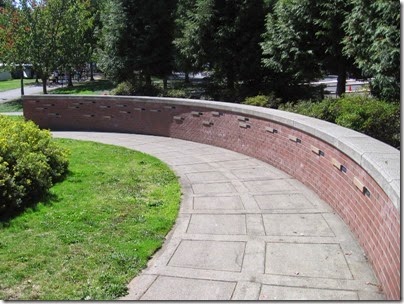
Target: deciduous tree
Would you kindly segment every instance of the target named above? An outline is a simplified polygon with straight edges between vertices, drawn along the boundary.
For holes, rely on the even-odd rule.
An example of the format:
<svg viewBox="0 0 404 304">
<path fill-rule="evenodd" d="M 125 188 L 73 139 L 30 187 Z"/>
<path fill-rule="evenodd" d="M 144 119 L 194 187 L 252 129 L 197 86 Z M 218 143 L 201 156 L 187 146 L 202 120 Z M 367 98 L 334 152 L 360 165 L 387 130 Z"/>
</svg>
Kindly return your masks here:
<svg viewBox="0 0 404 304">
<path fill-rule="evenodd" d="M 2 1 L 0 8 L 0 62 L 6 69 L 17 71 L 20 76 L 21 82 L 21 95 L 24 95 L 24 64 L 29 62 L 26 61 L 29 53 L 29 51 L 26 46 L 29 40 L 29 34 L 31 30 L 29 23 L 27 21 L 26 17 L 20 10 L 16 8 L 13 2 L 9 1 Z"/>
</svg>

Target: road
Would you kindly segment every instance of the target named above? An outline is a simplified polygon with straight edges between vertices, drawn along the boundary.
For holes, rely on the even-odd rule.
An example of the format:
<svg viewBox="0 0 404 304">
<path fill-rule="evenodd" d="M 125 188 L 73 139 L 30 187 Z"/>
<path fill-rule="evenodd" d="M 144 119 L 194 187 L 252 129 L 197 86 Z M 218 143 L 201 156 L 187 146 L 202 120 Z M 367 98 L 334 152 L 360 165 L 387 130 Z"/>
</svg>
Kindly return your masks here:
<svg viewBox="0 0 404 304">
<path fill-rule="evenodd" d="M 365 86 L 369 84 L 369 82 L 368 81 L 352 79 L 347 79 L 346 86 L 346 92 L 348 93 L 363 92 L 365 88 Z M 328 76 L 323 79 L 319 81 L 315 82 L 311 82 L 312 85 L 318 85 L 322 84 L 326 86 L 326 91 L 328 91 L 330 95 L 334 95 L 335 97 L 337 85 L 337 77 L 335 76 Z"/>
</svg>

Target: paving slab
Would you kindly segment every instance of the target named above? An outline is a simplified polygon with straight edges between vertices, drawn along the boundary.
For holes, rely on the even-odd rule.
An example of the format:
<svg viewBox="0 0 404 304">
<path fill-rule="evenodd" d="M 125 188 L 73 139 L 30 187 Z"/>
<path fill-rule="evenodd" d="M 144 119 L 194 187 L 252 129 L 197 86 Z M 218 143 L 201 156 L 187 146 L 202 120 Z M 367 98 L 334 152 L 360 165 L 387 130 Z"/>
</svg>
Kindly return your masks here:
<svg viewBox="0 0 404 304">
<path fill-rule="evenodd" d="M 225 193 L 234 193 L 237 191 L 236 190 L 232 184 L 228 182 L 226 183 L 223 182 L 219 183 L 211 183 L 207 184 L 203 183 L 198 183 L 192 184 L 192 187 L 195 194 L 204 194 Z"/>
<path fill-rule="evenodd" d="M 257 202 L 261 210 L 289 209 L 308 209 L 313 208 L 313 204 L 311 204 L 309 200 L 303 195 L 299 193 L 283 193 L 281 194 L 254 195 L 254 198 Z"/>
<path fill-rule="evenodd" d="M 357 292 L 338 290 L 317 289 L 311 288 L 299 288 L 287 286 L 274 286 L 264 285 L 261 290 L 259 300 L 286 300 L 290 301 L 297 300 L 322 300 L 327 299 L 331 301 L 340 301 L 355 300 L 359 300 Z"/>
<path fill-rule="evenodd" d="M 208 182 L 206 181 L 212 182 L 216 182 L 227 181 L 228 179 L 223 173 L 219 172 L 196 172 L 194 173 L 190 173 L 186 174 L 191 183 L 195 183 Z"/>
<path fill-rule="evenodd" d="M 259 181 L 250 181 L 244 182 L 244 184 L 248 189 L 249 191 L 257 193 L 260 192 L 272 192 L 290 190 L 290 191 L 295 190 L 297 189 L 286 180 L 270 179 L 267 180 Z"/>
<path fill-rule="evenodd" d="M 232 282 L 227 282 L 181 278 L 160 276 L 150 287 L 141 298 L 141 300 L 197 300 L 203 298 L 206 300 L 230 300 L 235 287 L 236 283 Z"/>
<path fill-rule="evenodd" d="M 55 137 L 89 140 L 126 147 L 154 155 L 169 165 L 179 177 L 183 193 L 180 211 L 176 223 L 162 247 L 149 262 L 148 267 L 128 284 L 128 294 L 121 300 L 339 300 L 382 300 L 384 295 L 378 290 L 378 282 L 359 245 L 347 227 L 331 208 L 312 191 L 285 173 L 261 161 L 220 148 L 171 138 L 131 134 L 76 132 L 54 132 Z"/>
<path fill-rule="evenodd" d="M 343 279 L 351 279 L 353 278 L 343 253 L 339 244 L 319 244 L 305 243 L 301 244 L 295 243 L 267 243 L 266 256 L 266 263 L 265 272 L 269 274 L 276 274 L 292 276 Z"/>
<path fill-rule="evenodd" d="M 191 234 L 204 234 L 237 235 L 242 235 L 247 233 L 246 222 L 246 215 L 230 214 L 195 214 L 191 216 L 191 217 L 187 232 Z"/>
<path fill-rule="evenodd" d="M 203 197 L 193 197 L 193 209 L 196 210 L 245 210 L 240 196 L 207 196 Z"/>
<path fill-rule="evenodd" d="M 331 237 L 335 236 L 335 235 L 321 214 L 264 214 L 263 219 L 265 230 L 267 235 L 278 236 L 308 236 Z"/>
<path fill-rule="evenodd" d="M 215 270 L 226 271 L 239 272 L 241 271 L 242 263 L 245 247 L 245 242 L 231 242 L 209 241 L 205 241 L 183 240 L 172 257 L 168 265 L 178 267 Z"/>
<path fill-rule="evenodd" d="M 278 171 L 272 170 L 268 170 L 268 168 L 258 167 L 253 167 L 255 168 L 235 169 L 230 171 L 235 175 L 235 176 L 241 180 L 249 180 L 267 178 L 274 178 L 278 179 L 282 177 L 284 178 L 288 178 L 289 177 L 287 174 L 277 170 Z"/>
</svg>

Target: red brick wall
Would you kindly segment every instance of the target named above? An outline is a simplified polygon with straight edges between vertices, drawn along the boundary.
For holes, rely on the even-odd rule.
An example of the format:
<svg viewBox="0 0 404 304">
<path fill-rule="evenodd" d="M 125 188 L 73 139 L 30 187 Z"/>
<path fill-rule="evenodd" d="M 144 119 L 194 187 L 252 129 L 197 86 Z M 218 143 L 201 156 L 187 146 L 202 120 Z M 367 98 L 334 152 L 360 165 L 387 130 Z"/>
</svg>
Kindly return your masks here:
<svg viewBox="0 0 404 304">
<path fill-rule="evenodd" d="M 157 101 L 150 102 L 128 98 L 107 98 L 37 97 L 29 96 L 24 98 L 24 115 L 37 123 L 43 128 L 58 130 L 125 132 L 166 136 L 208 144 L 225 148 L 251 156 L 264 161 L 288 173 L 312 189 L 338 213 L 356 236 L 370 261 L 388 299 L 400 299 L 400 213 L 383 190 L 361 166 L 335 147 L 316 137 L 287 125 L 257 117 L 247 116 L 236 112 L 216 110 L 203 104 L 199 106 L 197 101 L 187 105 Z M 370 194 L 366 195 L 354 185 L 354 178 L 358 179 L 366 188 Z M 343 166 L 343 171 L 336 168 L 333 164 L 333 158 Z M 321 150 L 323 155 L 319 155 L 312 151 L 313 146 Z M 275 133 L 270 132 L 267 127 L 276 129 Z M 292 141 L 290 136 L 296 137 L 298 142 Z"/>
</svg>

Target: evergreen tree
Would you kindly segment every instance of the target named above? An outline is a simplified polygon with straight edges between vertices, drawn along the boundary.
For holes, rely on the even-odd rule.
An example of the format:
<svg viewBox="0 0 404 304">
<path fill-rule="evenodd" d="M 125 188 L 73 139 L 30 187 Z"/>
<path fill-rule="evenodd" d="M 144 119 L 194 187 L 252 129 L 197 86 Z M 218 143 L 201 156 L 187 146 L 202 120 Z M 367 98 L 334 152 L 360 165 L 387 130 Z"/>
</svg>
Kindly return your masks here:
<svg viewBox="0 0 404 304">
<path fill-rule="evenodd" d="M 216 82 L 225 82 L 230 95 L 234 97 L 235 92 L 241 84 L 251 88 L 256 86 L 262 80 L 261 57 L 261 50 L 259 45 L 264 28 L 266 11 L 268 1 L 260 0 L 255 1 L 235 0 L 179 0 L 176 19 L 177 31 L 177 36 L 174 42 L 176 46 L 182 66 L 184 70 L 200 70 L 204 68 L 213 69 Z"/>
<path fill-rule="evenodd" d="M 211 45 L 209 54 L 216 76 L 221 79 L 225 79 L 227 88 L 234 91 L 241 81 L 251 85 L 260 82 L 262 78 L 261 63 L 261 51 L 259 43 L 262 41 L 261 35 L 264 31 L 265 19 L 266 14 L 264 1 L 260 0 L 254 1 L 234 0 L 215 0 L 212 20 L 211 33 Z"/>
<path fill-rule="evenodd" d="M 102 47 L 100 60 L 101 66 L 106 73 L 114 80 L 118 82 L 125 81 L 137 82 L 138 74 L 144 79 L 147 85 L 151 85 L 151 76 L 166 76 L 171 73 L 173 66 L 173 50 L 174 12 L 176 0 L 157 0 L 153 1 L 141 0 L 108 0 L 104 12 L 101 16 L 103 24 L 103 30 Z"/>
<path fill-rule="evenodd" d="M 342 42 L 345 35 L 343 24 L 346 14 L 350 11 L 351 7 L 349 3 L 343 0 L 326 0 L 322 1 L 308 0 L 279 0 L 275 5 L 273 13 L 267 14 L 266 29 L 262 46 L 264 58 L 263 63 L 278 79 L 282 79 L 282 82 L 294 85 L 304 82 L 308 82 L 320 77 L 326 73 L 338 74 L 337 95 L 342 95 L 345 91 L 347 73 L 356 71 L 352 63 L 342 52 L 343 46 Z"/>
<path fill-rule="evenodd" d="M 311 8 L 306 1 L 294 0 L 290 1 L 280 0 L 274 5 L 274 11 L 266 16 L 266 30 L 263 35 L 264 41 L 261 45 L 264 57 L 262 61 L 265 67 L 269 69 L 273 77 L 272 81 L 280 80 L 282 84 L 288 84 L 295 85 L 308 80 L 314 79 L 321 75 L 321 68 L 316 56 L 317 51 L 316 38 L 314 28 L 314 23 L 310 12 Z"/>
<path fill-rule="evenodd" d="M 373 78 L 370 80 L 372 94 L 380 98 L 388 100 L 400 100 L 400 2 L 395 0 L 376 1 L 364 0 L 351 0 L 353 7 L 352 11 L 347 15 L 347 19 L 345 23 L 347 34 L 344 40 L 345 47 L 344 52 L 351 57 L 362 71 L 365 77 Z"/>
<path fill-rule="evenodd" d="M 175 17 L 175 37 L 174 41 L 175 49 L 175 58 L 178 69 L 184 71 L 186 75 L 186 81 L 188 81 L 187 77 L 189 72 L 195 72 L 203 70 L 205 65 L 209 62 L 208 50 L 210 45 L 209 34 L 211 31 L 211 23 L 213 12 L 213 0 L 179 0 L 177 5 Z"/>
</svg>

